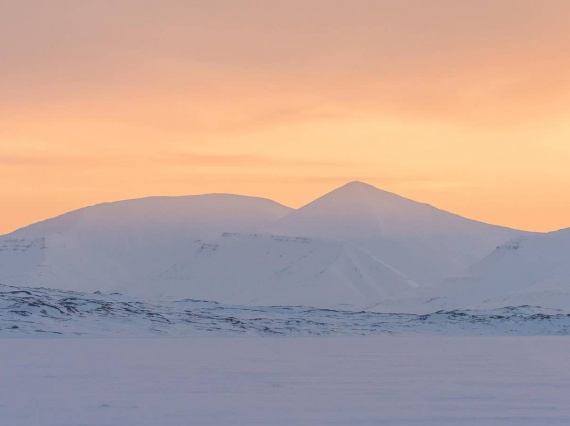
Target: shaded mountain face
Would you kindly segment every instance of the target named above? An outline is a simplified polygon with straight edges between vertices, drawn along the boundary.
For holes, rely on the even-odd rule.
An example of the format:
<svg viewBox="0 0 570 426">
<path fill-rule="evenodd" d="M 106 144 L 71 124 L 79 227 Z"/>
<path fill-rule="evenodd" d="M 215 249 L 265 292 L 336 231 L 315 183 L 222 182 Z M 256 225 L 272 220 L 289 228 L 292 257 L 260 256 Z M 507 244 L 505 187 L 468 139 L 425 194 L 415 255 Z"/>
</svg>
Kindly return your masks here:
<svg viewBox="0 0 570 426">
<path fill-rule="evenodd" d="M 475 222 L 355 181 L 332 192 L 296 211 L 266 199 L 221 194 L 181 197 L 156 197 L 105 204 L 83 209 L 24 228 L 0 238 L 0 283 L 83 291 L 116 291 L 148 298 L 194 298 L 249 305 L 299 305 L 360 310 L 455 275 L 490 253 L 496 246 L 525 232 Z"/>
<path fill-rule="evenodd" d="M 461 217 L 438 209 L 430 205 L 419 203 L 359 182 L 352 182 L 287 215 L 270 229 L 274 232 L 287 235 L 333 238 L 352 242 L 374 257 L 381 259 L 405 276 L 421 285 L 433 285 L 450 276 L 458 274 L 488 254 L 498 245 L 525 232 L 486 224 Z"/>
</svg>

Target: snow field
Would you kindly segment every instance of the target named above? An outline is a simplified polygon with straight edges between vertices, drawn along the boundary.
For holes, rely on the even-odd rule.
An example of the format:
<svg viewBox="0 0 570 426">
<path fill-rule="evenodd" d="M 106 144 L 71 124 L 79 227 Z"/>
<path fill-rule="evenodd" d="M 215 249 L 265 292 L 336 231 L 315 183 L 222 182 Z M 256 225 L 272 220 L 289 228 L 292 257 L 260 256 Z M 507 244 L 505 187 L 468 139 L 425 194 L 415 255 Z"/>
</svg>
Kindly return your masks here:
<svg viewBox="0 0 570 426">
<path fill-rule="evenodd" d="M 0 417 L 2 424 L 13 426 L 40 425 L 44 426 L 269 425 L 453 425 L 484 426 L 568 425 L 570 421 L 570 371 L 567 367 L 570 360 L 570 338 L 564 337 L 386 337 L 368 338 L 210 338 L 176 339 L 40 339 L 0 340 L 0 370 L 3 376 L 0 391 Z"/>
</svg>

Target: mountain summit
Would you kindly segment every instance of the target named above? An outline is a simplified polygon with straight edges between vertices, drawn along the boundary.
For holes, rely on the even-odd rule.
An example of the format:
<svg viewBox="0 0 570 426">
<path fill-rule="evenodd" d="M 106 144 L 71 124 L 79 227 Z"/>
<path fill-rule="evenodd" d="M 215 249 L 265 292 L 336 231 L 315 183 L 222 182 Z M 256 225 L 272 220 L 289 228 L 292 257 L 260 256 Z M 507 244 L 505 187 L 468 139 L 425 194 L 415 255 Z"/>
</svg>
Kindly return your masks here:
<svg viewBox="0 0 570 426">
<path fill-rule="evenodd" d="M 441 227 L 446 225 L 442 223 L 444 216 L 448 223 L 456 216 L 439 210 L 426 204 L 419 203 L 380 189 L 368 184 L 356 181 L 347 184 L 323 196 L 286 216 L 278 223 L 276 228 L 288 234 L 293 233 L 304 235 L 325 236 L 343 238 L 367 238 L 373 236 L 399 236 L 432 230 L 434 226 Z"/>
<path fill-rule="evenodd" d="M 272 232 L 293 236 L 299 235 L 312 237 L 331 238 L 352 242 L 371 255 L 385 262 L 417 283 L 435 284 L 449 276 L 458 274 L 489 253 L 498 245 L 525 232 L 486 224 L 465 218 L 436 208 L 430 205 L 414 201 L 361 182 L 351 182 L 290 213 L 270 228 Z"/>
</svg>

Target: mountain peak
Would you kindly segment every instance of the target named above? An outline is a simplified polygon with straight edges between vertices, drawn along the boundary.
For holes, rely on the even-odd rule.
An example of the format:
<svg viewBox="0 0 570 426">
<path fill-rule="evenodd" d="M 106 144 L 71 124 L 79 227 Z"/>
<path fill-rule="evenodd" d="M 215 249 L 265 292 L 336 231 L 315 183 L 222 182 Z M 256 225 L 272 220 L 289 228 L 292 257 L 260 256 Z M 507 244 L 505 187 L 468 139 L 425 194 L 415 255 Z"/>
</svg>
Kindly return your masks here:
<svg viewBox="0 0 570 426">
<path fill-rule="evenodd" d="M 349 191 L 369 191 L 388 192 L 386 191 L 382 190 L 370 184 L 360 181 L 351 181 L 336 189 L 338 190 Z"/>
<path fill-rule="evenodd" d="M 358 181 L 352 181 L 326 194 L 303 207 L 291 213 L 278 222 L 274 228 L 276 232 L 289 235 L 328 236 L 341 239 L 360 238 L 368 238 L 374 235 L 408 234 L 414 231 L 419 225 L 422 232 L 425 228 L 419 224 L 426 221 L 426 218 L 434 208 L 377 188 L 369 184 Z"/>
<path fill-rule="evenodd" d="M 452 229 L 458 229 L 467 234 L 481 232 L 487 227 L 493 233 L 497 228 L 470 220 L 436 208 L 428 204 L 418 202 L 360 181 L 352 181 L 328 193 L 286 216 L 276 224 L 275 229 L 284 234 L 318 236 L 331 236 L 342 239 L 363 238 L 367 239 L 373 236 L 418 238 L 418 236 L 446 234 Z"/>
<path fill-rule="evenodd" d="M 379 189 L 371 185 L 361 181 L 351 181 L 342 186 L 342 187 L 349 188 L 368 188 Z"/>
<path fill-rule="evenodd" d="M 368 210 L 373 205 L 379 203 L 385 207 L 388 204 L 420 204 L 391 192 L 380 189 L 370 184 L 359 181 L 352 181 L 328 193 L 316 200 L 310 204 L 333 203 L 337 209 L 341 205 L 350 205 Z"/>
</svg>

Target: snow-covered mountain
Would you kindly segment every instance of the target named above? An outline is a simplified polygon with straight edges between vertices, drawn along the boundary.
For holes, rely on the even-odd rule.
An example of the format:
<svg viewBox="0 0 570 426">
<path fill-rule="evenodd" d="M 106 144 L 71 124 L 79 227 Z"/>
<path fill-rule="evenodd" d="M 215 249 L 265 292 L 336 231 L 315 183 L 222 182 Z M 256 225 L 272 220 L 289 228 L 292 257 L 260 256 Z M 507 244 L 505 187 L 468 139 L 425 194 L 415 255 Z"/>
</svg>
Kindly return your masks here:
<svg viewBox="0 0 570 426">
<path fill-rule="evenodd" d="M 518 306 L 524 304 L 530 304 L 570 310 L 570 228 L 550 233 L 526 236 L 514 239 L 500 246 L 490 255 L 470 268 L 466 276 L 448 282 L 445 286 L 446 290 L 441 299 L 440 307 L 466 306 L 490 308 L 505 306 Z"/>
<path fill-rule="evenodd" d="M 86 208 L 26 227 L 0 238 L 0 282 L 18 285 L 29 283 L 33 285 L 57 288 L 93 291 L 98 290 L 112 290 L 147 279 L 186 259 L 189 250 L 193 248 L 199 239 L 214 239 L 229 229 L 238 232 L 252 232 L 271 223 L 287 214 L 291 209 L 271 201 L 264 199 L 221 194 L 181 197 L 156 197 L 104 204 Z"/>
<path fill-rule="evenodd" d="M 352 182 L 287 215 L 272 227 L 272 231 L 285 235 L 333 238 L 351 242 L 372 256 L 381 260 L 413 281 L 421 285 L 437 284 L 445 278 L 459 274 L 491 252 L 495 247 L 514 237 L 527 234 L 523 231 L 485 224 L 443 211 L 430 205 L 413 201 L 360 182 Z"/>
<path fill-rule="evenodd" d="M 79 235 L 86 238 L 91 238 L 103 232 L 106 236 L 121 234 L 125 235 L 135 233 L 141 237 L 163 240 L 167 240 L 182 233 L 198 237 L 215 236 L 229 228 L 237 232 L 252 231 L 271 224 L 290 213 L 292 209 L 267 199 L 229 194 L 208 194 L 193 196 L 171 197 L 152 197 L 107 203 L 81 209 L 19 229 L 8 235 L 15 238 L 30 239 L 40 236 L 63 235 Z"/>
<path fill-rule="evenodd" d="M 403 277 L 352 244 L 341 241 L 259 234 L 226 233 L 210 244 L 197 239 L 187 251 L 185 259 L 157 275 L 119 290 L 143 296 L 150 294 L 166 297 L 186 297 L 190 294 L 194 298 L 246 305 L 301 305 L 335 308 L 364 309 L 370 302 L 400 293 L 414 285 Z"/>
<path fill-rule="evenodd" d="M 498 246 L 491 254 L 475 264 L 461 276 L 447 279 L 441 285 L 434 287 L 427 287 L 406 291 L 393 297 L 388 297 L 367 309 L 376 312 L 403 312 L 426 313 L 441 310 L 468 309 L 493 309 L 512 306 L 538 306 L 561 310 L 570 314 L 570 228 L 550 233 L 529 235 L 518 237 Z"/>
<path fill-rule="evenodd" d="M 448 277 L 459 274 L 505 241 L 528 233 L 476 222 L 378 189 L 363 183 L 353 182 L 326 195 L 296 211 L 267 199 L 221 194 L 180 197 L 157 197 L 104 204 L 86 208 L 18 230 L 0 238 L 0 283 L 83 291 L 117 291 L 146 298 L 191 298 L 246 305 L 307 305 L 325 308 L 362 310 L 410 294 L 416 294 Z"/>
</svg>

